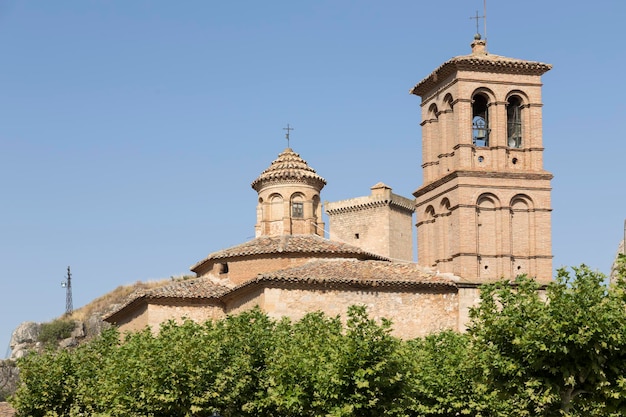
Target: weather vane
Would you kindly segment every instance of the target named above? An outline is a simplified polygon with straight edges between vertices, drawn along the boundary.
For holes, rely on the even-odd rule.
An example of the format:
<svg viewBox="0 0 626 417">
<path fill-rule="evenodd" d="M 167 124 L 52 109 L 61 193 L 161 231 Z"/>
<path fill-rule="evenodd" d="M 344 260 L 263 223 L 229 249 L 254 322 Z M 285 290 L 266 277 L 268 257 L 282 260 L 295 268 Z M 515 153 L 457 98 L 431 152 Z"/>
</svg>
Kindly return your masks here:
<svg viewBox="0 0 626 417">
<path fill-rule="evenodd" d="M 291 130 L 295 130 L 294 128 L 290 127 L 289 123 L 286 128 L 282 128 L 288 132 L 285 134 L 285 138 L 287 139 L 288 145 L 288 149 L 290 146 L 289 147 L 290 136 L 290 132 Z"/>
</svg>

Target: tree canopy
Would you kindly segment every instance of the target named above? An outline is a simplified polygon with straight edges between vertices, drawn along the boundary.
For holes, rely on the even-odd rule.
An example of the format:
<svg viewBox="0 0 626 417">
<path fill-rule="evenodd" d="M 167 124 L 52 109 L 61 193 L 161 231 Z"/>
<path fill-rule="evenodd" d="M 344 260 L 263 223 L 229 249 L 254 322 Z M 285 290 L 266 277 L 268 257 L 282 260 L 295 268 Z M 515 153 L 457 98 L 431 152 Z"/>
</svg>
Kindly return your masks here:
<svg viewBox="0 0 626 417">
<path fill-rule="evenodd" d="M 616 416 L 626 414 L 626 298 L 623 280 L 608 285 L 604 276 L 584 266 L 559 271 L 555 281 L 543 288 L 527 277 L 483 286 L 479 305 L 471 311 L 471 323 L 466 333 L 447 331 L 412 340 L 402 340 L 391 336 L 392 322 L 372 320 L 363 306 L 350 307 L 346 321 L 320 313 L 311 313 L 298 321 L 273 320 L 257 308 L 219 321 L 167 323 L 156 334 L 148 329 L 123 335 L 112 328 L 94 340 L 71 350 L 48 350 L 41 354 L 31 354 L 19 360 L 21 384 L 11 402 L 21 416 L 210 416 L 215 410 L 225 417 L 262 415 L 283 416 L 547 416 Z"/>
</svg>

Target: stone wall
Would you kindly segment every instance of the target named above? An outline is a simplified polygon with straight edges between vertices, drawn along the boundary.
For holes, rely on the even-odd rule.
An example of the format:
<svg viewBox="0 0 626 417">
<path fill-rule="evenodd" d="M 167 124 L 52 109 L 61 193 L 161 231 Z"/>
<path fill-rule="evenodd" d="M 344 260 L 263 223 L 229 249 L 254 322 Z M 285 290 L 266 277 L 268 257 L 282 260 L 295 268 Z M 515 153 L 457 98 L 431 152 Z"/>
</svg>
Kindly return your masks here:
<svg viewBox="0 0 626 417">
<path fill-rule="evenodd" d="M 298 320 L 308 313 L 317 311 L 321 311 L 330 316 L 340 316 L 345 319 L 348 305 L 362 305 L 366 306 L 369 316 L 375 319 L 386 318 L 393 322 L 393 335 L 407 339 L 426 335 L 445 329 L 458 330 L 458 296 L 455 289 L 447 289 L 439 291 L 410 292 L 385 290 L 365 291 L 333 289 L 329 290 L 318 289 L 276 288 L 267 288 L 264 292 L 262 309 L 272 317 L 277 318 L 288 316 L 294 321 Z"/>
<path fill-rule="evenodd" d="M 182 300 L 172 303 L 170 300 L 167 304 L 162 302 L 151 303 L 148 308 L 149 324 L 154 330 L 158 330 L 160 324 L 169 320 L 173 320 L 180 323 L 185 319 L 189 319 L 198 322 L 204 322 L 210 320 L 217 320 L 225 317 L 224 309 L 220 302 L 215 303 L 210 300 Z"/>
<path fill-rule="evenodd" d="M 414 205 L 413 200 L 391 193 L 392 189 L 380 182 L 371 188 L 372 192 L 370 196 L 325 203 L 325 208 L 329 218 L 329 236 L 331 240 L 338 240 L 358 247 L 366 251 L 397 260 L 414 261 L 413 244 L 413 217 Z"/>
</svg>

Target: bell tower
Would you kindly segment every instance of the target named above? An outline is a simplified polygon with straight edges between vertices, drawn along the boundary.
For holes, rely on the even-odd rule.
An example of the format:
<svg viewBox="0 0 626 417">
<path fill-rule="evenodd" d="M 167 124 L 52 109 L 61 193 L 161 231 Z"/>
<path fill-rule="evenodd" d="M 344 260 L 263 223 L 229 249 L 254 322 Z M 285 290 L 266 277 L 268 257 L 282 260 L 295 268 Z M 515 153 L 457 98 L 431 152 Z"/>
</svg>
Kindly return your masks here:
<svg viewBox="0 0 626 417">
<path fill-rule="evenodd" d="M 423 185 L 415 191 L 419 263 L 479 283 L 526 274 L 546 283 L 552 276 L 550 181 L 553 175 L 543 169 L 541 76 L 552 68 L 549 64 L 509 58 L 488 53 L 485 41 L 477 34 L 471 45 L 471 54 L 453 58 L 443 64 L 411 89 L 410 93 L 421 97 Z"/>
</svg>

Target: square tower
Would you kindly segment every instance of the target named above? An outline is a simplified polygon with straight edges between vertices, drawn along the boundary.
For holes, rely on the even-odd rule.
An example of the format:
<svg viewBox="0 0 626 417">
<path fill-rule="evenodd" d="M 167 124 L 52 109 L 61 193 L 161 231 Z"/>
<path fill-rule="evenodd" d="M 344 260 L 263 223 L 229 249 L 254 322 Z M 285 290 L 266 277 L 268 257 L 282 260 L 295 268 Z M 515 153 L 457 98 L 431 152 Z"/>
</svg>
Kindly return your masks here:
<svg viewBox="0 0 626 417">
<path fill-rule="evenodd" d="M 329 235 L 331 240 L 338 240 L 358 247 L 366 251 L 387 257 L 394 260 L 413 262 L 413 248 L 412 225 L 414 206 L 414 201 L 393 193 L 391 187 L 379 182 L 371 188 L 371 195 L 334 202 L 325 202 L 326 213 L 329 217 Z"/>
<path fill-rule="evenodd" d="M 472 53 L 448 60 L 409 91 L 422 98 L 422 164 L 424 184 L 415 191 L 419 263 L 479 283 L 526 274 L 546 283 L 552 278 L 550 175 L 543 167 L 541 76 L 552 68 L 549 64 L 509 58 L 487 53 L 485 41 L 478 34 L 472 44 Z"/>
</svg>

